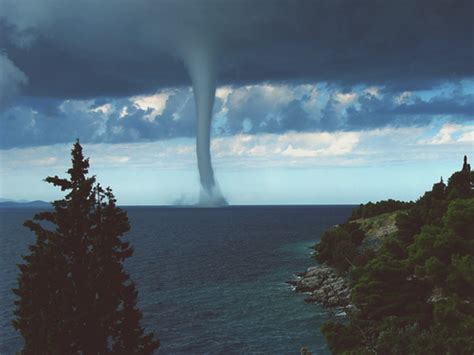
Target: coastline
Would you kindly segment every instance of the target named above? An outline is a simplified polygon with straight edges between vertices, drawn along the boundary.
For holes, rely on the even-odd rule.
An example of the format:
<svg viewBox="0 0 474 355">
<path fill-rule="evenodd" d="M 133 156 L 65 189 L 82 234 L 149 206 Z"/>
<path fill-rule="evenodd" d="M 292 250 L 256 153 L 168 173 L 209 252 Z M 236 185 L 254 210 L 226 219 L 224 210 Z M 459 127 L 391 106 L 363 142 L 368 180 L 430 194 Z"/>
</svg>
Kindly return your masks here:
<svg viewBox="0 0 474 355">
<path fill-rule="evenodd" d="M 350 298 L 352 288 L 349 281 L 347 272 L 342 273 L 338 273 L 334 267 L 325 263 L 317 263 L 317 265 L 310 266 L 303 272 L 296 273 L 293 279 L 286 281 L 293 289 L 296 293 L 304 293 L 308 295 L 304 300 L 306 303 L 315 304 L 319 304 L 328 309 L 335 308 L 342 308 L 351 307 Z M 375 251 L 379 249 L 384 239 L 389 235 L 396 232 L 395 216 L 402 211 L 397 210 L 392 212 L 384 213 L 371 217 L 358 219 L 351 222 L 359 225 L 364 233 L 364 237 L 357 249 L 360 251 L 365 250 L 370 250 Z M 339 225 L 334 225 L 329 230 L 339 227 Z M 314 256 L 315 251 L 311 254 Z"/>
<path fill-rule="evenodd" d="M 326 308 L 337 308 L 350 306 L 350 294 L 351 290 L 349 282 L 346 278 L 339 276 L 333 268 L 324 264 L 320 264 L 318 265 L 309 267 L 305 272 L 296 274 L 294 279 L 286 281 L 287 283 L 293 287 L 295 292 L 308 294 L 304 301 L 311 304 L 317 303 Z"/>
</svg>

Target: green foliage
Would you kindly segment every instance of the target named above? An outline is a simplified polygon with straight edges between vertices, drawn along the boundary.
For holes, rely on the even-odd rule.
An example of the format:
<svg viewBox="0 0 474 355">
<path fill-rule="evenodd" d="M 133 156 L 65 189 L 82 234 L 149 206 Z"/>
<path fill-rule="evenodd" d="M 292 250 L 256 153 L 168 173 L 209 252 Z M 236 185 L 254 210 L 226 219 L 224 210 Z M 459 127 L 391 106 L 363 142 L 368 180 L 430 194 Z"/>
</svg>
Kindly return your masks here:
<svg viewBox="0 0 474 355">
<path fill-rule="evenodd" d="M 357 347 L 360 341 L 360 335 L 358 332 L 354 332 L 352 327 L 346 326 L 346 325 L 330 321 L 324 323 L 321 329 L 322 332 L 325 336 L 329 347 L 333 353 L 339 354 L 348 351 Z"/>
<path fill-rule="evenodd" d="M 357 248 L 362 242 L 365 236 L 357 223 L 346 223 L 344 224 L 333 228 L 324 233 L 320 241 L 315 247 L 317 260 L 322 263 L 326 263 L 334 267 L 340 272 L 347 271 L 352 266 L 353 266 L 356 259 L 360 262 L 362 260 L 361 255 Z"/>
<path fill-rule="evenodd" d="M 474 232 L 474 224 L 473 220 L 474 212 L 474 204 L 472 198 L 470 199 L 464 199 L 458 200 L 451 202 L 447 211 L 444 222 L 447 228 L 453 230 L 457 234 L 463 238 L 468 239 L 472 239 Z"/>
<path fill-rule="evenodd" d="M 358 208 L 354 209 L 351 216 L 349 220 L 354 220 L 362 218 L 367 218 L 390 212 L 407 209 L 413 206 L 413 202 L 406 202 L 389 199 L 390 200 L 385 200 L 374 203 L 370 202 L 366 204 L 361 204 Z"/>
<path fill-rule="evenodd" d="M 25 222 L 25 226 L 37 235 L 36 243 L 29 247 L 31 253 L 23 258 L 25 263 L 18 265 L 20 272 L 16 293 L 14 327 L 21 333 L 25 342 L 22 354 L 102 354 L 109 353 L 132 354 L 149 354 L 159 347 L 159 341 L 154 339 L 153 333 L 146 334 L 140 325 L 141 313 L 136 306 L 137 294 L 135 286 L 123 268 L 122 262 L 134 253 L 129 243 L 121 240 L 122 235 L 130 229 L 126 213 L 117 207 L 115 198 L 110 188 L 104 189 L 95 181 L 95 177 L 87 177 L 89 162 L 82 156 L 82 148 L 77 141 L 72 151 L 72 166 L 68 171 L 70 178 L 48 177 L 46 181 L 68 192 L 64 199 L 52 202 L 55 210 L 36 214 L 33 219 Z M 47 225 L 52 225 L 55 229 L 46 229 Z"/>
<path fill-rule="evenodd" d="M 382 254 L 372 260 L 364 266 L 362 273 L 355 283 L 351 297 L 353 303 L 357 305 L 359 312 L 359 316 L 364 319 L 373 321 L 383 319 L 384 317 L 395 316 L 402 318 L 408 317 L 421 323 L 425 323 L 427 319 L 426 313 L 430 311 L 431 306 L 425 302 L 430 293 L 429 285 L 424 281 L 411 277 L 410 269 L 406 266 L 404 262 L 393 258 L 386 254 Z"/>
<path fill-rule="evenodd" d="M 408 211 L 397 217 L 398 232 L 384 240 L 382 247 L 360 266 L 351 270 L 353 285 L 351 297 L 353 307 L 346 324 L 328 322 L 322 328 L 332 352 L 336 354 L 346 353 L 415 354 L 435 353 L 470 354 L 474 352 L 474 260 L 474 196 L 472 188 L 474 179 L 466 158 L 462 170 L 453 174 L 446 185 L 442 181 L 434 185 L 432 190 L 425 193 Z M 325 250 L 325 255 L 330 255 L 329 251 Z"/>
</svg>

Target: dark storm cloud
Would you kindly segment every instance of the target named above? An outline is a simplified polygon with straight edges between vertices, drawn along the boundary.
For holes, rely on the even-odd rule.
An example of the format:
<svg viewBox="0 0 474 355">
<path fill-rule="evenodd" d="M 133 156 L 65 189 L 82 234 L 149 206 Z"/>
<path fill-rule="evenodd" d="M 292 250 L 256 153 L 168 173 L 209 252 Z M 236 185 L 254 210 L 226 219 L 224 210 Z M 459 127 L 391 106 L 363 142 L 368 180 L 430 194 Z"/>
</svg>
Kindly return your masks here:
<svg viewBox="0 0 474 355">
<path fill-rule="evenodd" d="M 403 98 L 400 93 L 394 94 L 386 92 L 375 95 L 362 91 L 357 92 L 357 97 L 350 103 L 343 105 L 338 100 L 339 92 L 319 88 L 316 96 L 327 95 L 325 99 L 314 103 L 311 95 L 312 85 L 302 86 L 284 86 L 271 88 L 269 96 L 267 86 L 240 87 L 235 89 L 224 99 L 217 96 L 215 104 L 216 126 L 215 134 L 222 136 L 244 133 L 251 134 L 272 133 L 277 134 L 289 132 L 365 130 L 384 127 L 423 126 L 437 120 L 444 122 L 464 123 L 473 122 L 474 96 L 462 92 L 422 99 L 414 93 Z M 65 101 L 52 99 L 22 98 L 15 107 L 10 108 L 0 114 L 0 149 L 72 142 L 77 136 L 85 143 L 120 143 L 152 141 L 195 136 L 195 124 L 194 99 L 189 89 L 176 89 L 170 94 L 161 113 L 154 113 L 152 108 L 141 108 L 131 99 L 99 99 L 87 101 Z M 109 107 L 107 113 L 101 112 L 105 107 Z"/>
<path fill-rule="evenodd" d="M 448 98 L 438 96 L 426 101 L 418 97 L 413 98 L 409 103 L 397 103 L 395 97 L 388 95 L 379 98 L 369 95 L 364 95 L 358 101 L 358 108 L 354 105 L 350 106 L 346 111 L 346 120 L 339 126 L 345 129 L 364 129 L 377 128 L 387 126 L 421 126 L 429 124 L 436 119 L 440 119 L 451 122 L 462 123 L 473 119 L 474 107 L 474 95 L 461 95 Z"/>
<path fill-rule="evenodd" d="M 100 99 L 88 101 L 60 101 L 48 99 L 24 98 L 14 107 L 9 108 L 0 114 L 0 149 L 6 149 L 18 147 L 37 146 L 61 143 L 68 143 L 79 137 L 83 143 L 121 143 L 155 141 L 181 137 L 195 137 L 195 127 L 194 100 L 189 90 L 178 90 L 169 97 L 162 113 L 153 115 L 152 108 L 144 109 L 139 107 L 129 99 Z M 111 112 L 104 113 L 100 110 L 101 106 L 111 104 Z M 221 99 L 216 99 L 215 109 L 220 110 L 222 103 Z M 123 108 L 127 108 L 124 116 Z"/>
<path fill-rule="evenodd" d="M 0 51 L 0 111 L 9 104 L 13 97 L 17 94 L 21 87 L 27 84 L 28 80 L 24 73 L 16 67 L 12 61 Z"/>
<path fill-rule="evenodd" d="M 473 76 L 473 2 L 469 0 L 402 0 L 398 1 L 350 0 L 295 0 L 163 1 L 139 0 L 94 1 L 88 0 L 69 2 L 61 0 L 0 0 L 0 46 L 14 64 L 30 81 L 24 88 L 25 95 L 68 98 L 118 97 L 151 92 L 161 87 L 190 85 L 183 63 L 190 49 L 203 48 L 217 58 L 220 84 L 236 84 L 287 80 L 311 82 L 325 82 L 344 87 L 360 84 L 382 85 L 393 90 L 427 88 L 446 80 L 452 81 Z M 298 110 L 296 105 L 288 110 Z"/>
<path fill-rule="evenodd" d="M 474 117 L 474 95 L 463 94 L 446 97 L 436 96 L 428 100 L 424 100 L 414 95 L 406 102 L 399 101 L 400 93 L 394 94 L 388 93 L 378 96 L 366 93 L 358 95 L 358 99 L 342 108 L 337 99 L 337 95 L 331 95 L 326 102 L 320 103 L 321 109 L 316 112 L 305 109 L 305 105 L 310 99 L 306 96 L 295 99 L 279 108 L 272 107 L 272 104 L 262 105 L 256 109 L 255 102 L 248 106 L 247 101 L 241 101 L 241 105 L 229 109 L 228 116 L 229 124 L 226 128 L 228 134 L 244 133 L 282 133 L 290 131 L 304 132 L 309 131 L 365 130 L 390 126 L 394 127 L 407 126 L 423 126 L 438 120 L 460 123 L 472 121 Z M 245 122 L 251 125 L 251 129 L 245 129 Z M 258 95 L 252 94 L 250 100 L 254 100 Z"/>
</svg>

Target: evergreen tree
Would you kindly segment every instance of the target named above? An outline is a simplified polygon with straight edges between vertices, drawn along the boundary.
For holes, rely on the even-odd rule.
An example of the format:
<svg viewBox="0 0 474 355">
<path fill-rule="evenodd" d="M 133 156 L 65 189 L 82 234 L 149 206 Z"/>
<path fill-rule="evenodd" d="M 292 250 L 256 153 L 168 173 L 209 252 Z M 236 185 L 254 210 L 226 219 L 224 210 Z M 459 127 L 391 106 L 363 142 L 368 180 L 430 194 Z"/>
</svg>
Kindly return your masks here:
<svg viewBox="0 0 474 355">
<path fill-rule="evenodd" d="M 474 195 L 473 188 L 474 190 L 474 172 L 471 172 L 471 168 L 467 160 L 467 156 L 464 156 L 463 165 L 462 170 L 453 174 L 449 179 L 448 182 L 447 192 L 450 199 L 459 198 L 468 198 Z"/>
<path fill-rule="evenodd" d="M 89 160 L 84 158 L 81 146 L 77 140 L 72 150 L 72 167 L 68 170 L 69 178 L 47 177 L 45 181 L 68 192 L 64 199 L 52 202 L 54 210 L 36 214 L 33 219 L 23 224 L 37 235 L 36 243 L 30 246 L 31 255 L 23 256 L 25 263 L 19 266 L 18 288 L 13 290 L 17 296 L 13 325 L 22 335 L 25 341 L 23 353 L 28 354 L 149 354 L 159 347 L 159 341 L 155 339 L 153 333 L 146 334 L 140 323 L 142 315 L 136 305 L 137 293 L 135 286 L 121 264 L 134 253 L 132 247 L 120 239 L 130 228 L 126 213 L 116 206 L 116 201 L 110 188 L 103 189 L 93 177 L 88 177 Z"/>
</svg>

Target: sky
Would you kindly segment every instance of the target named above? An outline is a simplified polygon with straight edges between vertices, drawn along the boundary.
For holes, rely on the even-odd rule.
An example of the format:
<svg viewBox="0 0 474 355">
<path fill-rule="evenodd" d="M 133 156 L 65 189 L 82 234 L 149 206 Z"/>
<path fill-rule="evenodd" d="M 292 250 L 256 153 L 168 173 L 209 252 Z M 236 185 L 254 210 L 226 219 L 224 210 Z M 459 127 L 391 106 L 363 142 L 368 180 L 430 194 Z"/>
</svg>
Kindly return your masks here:
<svg viewBox="0 0 474 355">
<path fill-rule="evenodd" d="M 50 200 L 60 198 L 62 194 L 41 180 L 48 175 L 64 175 L 70 163 L 69 153 L 74 139 L 79 138 L 99 182 L 112 187 L 121 205 L 190 204 L 197 202 L 200 190 L 195 153 L 196 112 L 188 69 L 199 59 L 215 72 L 217 88 L 213 112 L 211 151 L 217 182 L 229 204 L 351 204 L 390 198 L 414 200 L 441 178 L 461 168 L 463 155 L 474 156 L 474 30 L 471 18 L 474 8 L 472 1 L 430 0 L 381 2 L 373 0 L 294 1 L 200 0 L 193 1 L 145 0 L 64 1 L 60 0 L 0 0 L 0 198 L 23 200 Z"/>
</svg>

